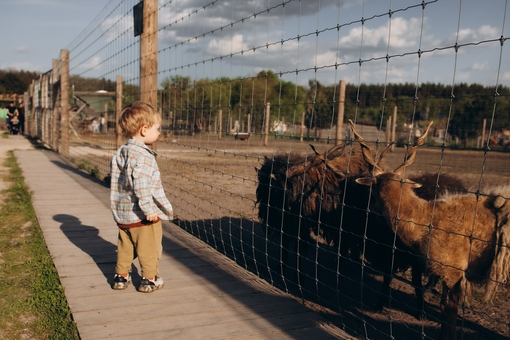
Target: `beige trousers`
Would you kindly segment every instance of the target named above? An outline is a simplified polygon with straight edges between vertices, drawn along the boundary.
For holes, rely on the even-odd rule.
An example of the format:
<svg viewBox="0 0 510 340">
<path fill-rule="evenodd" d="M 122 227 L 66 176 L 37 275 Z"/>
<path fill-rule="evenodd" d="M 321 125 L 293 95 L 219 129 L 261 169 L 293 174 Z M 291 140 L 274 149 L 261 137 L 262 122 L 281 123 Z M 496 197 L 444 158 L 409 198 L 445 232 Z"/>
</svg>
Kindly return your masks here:
<svg viewBox="0 0 510 340">
<path fill-rule="evenodd" d="M 138 257 L 141 269 L 141 275 L 147 278 L 151 278 L 159 274 L 159 269 L 158 265 L 162 254 L 162 223 L 160 221 L 151 225 L 124 229 L 119 228 L 119 233 L 117 247 L 117 261 L 115 273 L 120 274 L 130 273 L 133 260 Z"/>
</svg>

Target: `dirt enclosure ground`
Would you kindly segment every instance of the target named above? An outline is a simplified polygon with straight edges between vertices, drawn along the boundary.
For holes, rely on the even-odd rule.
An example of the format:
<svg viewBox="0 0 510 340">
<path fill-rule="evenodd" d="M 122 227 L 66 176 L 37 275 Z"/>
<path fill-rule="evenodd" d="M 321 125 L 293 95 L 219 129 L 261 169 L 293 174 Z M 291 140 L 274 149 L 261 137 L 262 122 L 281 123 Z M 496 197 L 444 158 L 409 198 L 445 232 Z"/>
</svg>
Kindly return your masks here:
<svg viewBox="0 0 510 340">
<path fill-rule="evenodd" d="M 425 294 L 424 319 L 419 321 L 415 316 L 421 313 L 415 308 L 414 290 L 410 283 L 410 271 L 398 274 L 392 284 L 390 302 L 382 313 L 374 313 L 370 309 L 379 294 L 382 277 L 360 261 L 350 260 L 338 261 L 338 249 L 321 244 L 311 245 L 306 252 L 290 247 L 292 261 L 287 265 L 280 261 L 280 243 L 258 222 L 255 195 L 257 184 L 255 168 L 260 166 L 265 156 L 269 157 L 278 152 L 289 151 L 312 154 L 307 142 L 272 138 L 266 147 L 261 140 L 254 138 L 242 141 L 227 137 L 220 140 L 189 136 L 157 142 L 158 160 L 167 193 L 174 206 L 179 225 L 234 260 L 241 266 L 256 273 L 279 288 L 291 293 L 310 307 L 318 310 L 355 337 L 375 339 L 433 339 L 439 336 L 439 318 L 440 284 Z M 510 153 L 450 150 L 426 147 L 419 148 L 415 163 L 408 169 L 412 173 L 438 171 L 458 176 L 471 192 L 484 191 L 487 186 L 510 185 Z M 470 305 L 460 309 L 458 321 L 459 337 L 466 339 L 505 339 L 509 337 L 510 297 L 507 287 L 500 289 L 492 304 L 486 306 L 480 302 L 482 290 L 476 285 Z M 404 148 L 396 148 L 385 158 L 388 169 L 393 169 L 403 162 L 405 152 Z M 91 162 L 100 166 L 107 164 L 112 152 L 112 147 L 108 152 L 90 157 Z M 74 143 L 74 158 L 87 157 L 82 143 Z M 310 142 L 321 152 L 333 146 L 325 143 Z M 88 148 L 98 141 L 88 140 Z"/>
</svg>

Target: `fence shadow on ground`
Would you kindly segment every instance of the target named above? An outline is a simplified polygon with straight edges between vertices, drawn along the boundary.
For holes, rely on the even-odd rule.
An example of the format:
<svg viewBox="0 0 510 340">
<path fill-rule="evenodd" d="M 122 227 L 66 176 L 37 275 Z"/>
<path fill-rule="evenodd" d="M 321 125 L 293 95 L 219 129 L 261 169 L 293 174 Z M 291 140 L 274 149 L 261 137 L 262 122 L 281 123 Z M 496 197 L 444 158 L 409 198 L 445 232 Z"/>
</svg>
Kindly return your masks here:
<svg viewBox="0 0 510 340">
<path fill-rule="evenodd" d="M 436 292 L 433 299 L 437 304 L 426 302 L 424 308 L 427 317 L 423 322 L 415 318 L 416 313 L 414 289 L 391 289 L 391 307 L 387 306 L 382 313 L 374 313 L 371 308 L 377 299 L 382 285 L 382 278 L 374 273 L 369 266 L 363 266 L 360 262 L 346 259 L 340 262 L 338 272 L 337 249 L 319 244 L 310 245 L 307 253 L 298 255 L 295 248 L 290 249 L 290 262 L 287 266 L 280 261 L 280 245 L 274 236 L 267 233 L 263 225 L 253 221 L 239 218 L 224 217 L 219 219 L 197 220 L 193 221 L 181 220 L 177 223 L 181 228 L 192 234 L 236 262 L 240 266 L 254 273 L 276 287 L 291 294 L 299 299 L 303 299 L 305 304 L 319 311 L 336 324 L 354 336 L 363 338 L 384 339 L 435 338 L 439 337 L 441 316 L 439 308 L 440 295 Z M 458 324 L 463 339 L 505 339 L 507 338 L 468 319 L 459 319 Z M 411 284 L 398 275 L 396 282 L 398 286 Z M 300 263 L 298 271 L 297 258 Z"/>
<path fill-rule="evenodd" d="M 292 317 L 293 313 L 299 313 L 295 307 L 293 301 L 284 295 L 272 294 L 266 294 L 259 292 L 229 273 L 214 265 L 208 258 L 198 255 L 188 246 L 163 235 L 163 248 L 165 252 L 172 256 L 172 261 L 180 261 L 197 275 L 215 285 L 226 295 L 231 296 L 260 316 L 277 327 L 286 320 Z M 52 217 L 56 221 L 61 223 L 60 228 L 68 239 L 83 252 L 91 257 L 103 274 L 108 285 L 113 285 L 113 277 L 116 260 L 116 245 L 104 239 L 99 235 L 99 231 L 96 227 L 82 224 L 78 217 L 65 214 L 59 214 Z M 320 328 L 315 328 L 314 335 L 321 339 L 333 339 L 332 335 Z M 136 267 L 133 265 L 132 280 L 136 287 L 140 282 L 141 278 Z M 287 306 L 293 310 L 282 310 L 281 305 Z M 178 292 L 179 287 L 172 288 Z M 310 320 L 311 325 L 315 320 Z M 284 314 L 290 312 L 288 316 Z"/>
</svg>

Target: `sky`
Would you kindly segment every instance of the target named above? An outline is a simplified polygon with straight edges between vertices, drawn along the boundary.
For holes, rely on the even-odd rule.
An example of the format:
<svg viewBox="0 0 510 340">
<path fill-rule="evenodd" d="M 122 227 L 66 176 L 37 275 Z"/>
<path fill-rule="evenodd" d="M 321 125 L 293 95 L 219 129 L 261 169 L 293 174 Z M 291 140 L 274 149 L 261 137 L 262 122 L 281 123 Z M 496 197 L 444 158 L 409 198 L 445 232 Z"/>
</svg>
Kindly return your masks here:
<svg viewBox="0 0 510 340">
<path fill-rule="evenodd" d="M 181 73 L 192 78 L 204 78 L 248 76 L 267 68 L 282 74 L 282 78 L 304 85 L 312 78 L 328 85 L 343 79 L 350 83 L 419 83 L 428 82 L 449 84 L 461 82 L 491 86 L 497 84 L 510 85 L 510 41 L 500 44 L 499 38 L 510 36 L 510 11 L 505 0 L 450 0 L 428 1 L 424 10 L 420 0 L 341 0 L 292 1 L 281 7 L 282 0 L 159 0 L 159 58 L 160 78 Z M 61 49 L 71 49 L 71 72 L 85 76 L 115 78 L 115 71 L 135 79 L 137 69 L 120 66 L 128 58 L 118 51 L 133 49 L 132 34 L 123 32 L 132 28 L 132 14 L 130 9 L 138 0 L 1 0 L 0 11 L 4 14 L 0 26 L 4 42 L 0 62 L 0 68 L 45 72 L 51 69 L 53 59 L 58 58 Z M 460 47 L 457 52 L 452 47 L 457 43 Z M 418 50 L 423 52 L 418 59 Z"/>
</svg>

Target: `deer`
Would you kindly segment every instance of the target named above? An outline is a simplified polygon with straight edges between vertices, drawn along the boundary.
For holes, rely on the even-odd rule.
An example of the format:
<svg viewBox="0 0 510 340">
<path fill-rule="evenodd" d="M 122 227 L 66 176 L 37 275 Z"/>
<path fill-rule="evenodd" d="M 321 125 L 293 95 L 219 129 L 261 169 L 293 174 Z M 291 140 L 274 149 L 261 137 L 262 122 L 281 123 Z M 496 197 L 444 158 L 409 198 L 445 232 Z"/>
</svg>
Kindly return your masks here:
<svg viewBox="0 0 510 340">
<path fill-rule="evenodd" d="M 350 119 L 350 124 L 356 140 L 364 150 L 365 160 L 372 165 L 372 175 L 356 179 L 357 183 L 371 188 L 373 195 L 373 209 L 379 211 L 385 218 L 392 229 L 407 247 L 425 260 L 427 274 L 435 276 L 442 282 L 442 291 L 440 307 L 442 317 L 441 326 L 441 339 L 456 339 L 456 322 L 460 303 L 467 303 L 466 299 L 470 292 L 470 282 L 485 280 L 487 289 L 483 301 L 490 301 L 495 292 L 494 278 L 503 278 L 506 282 L 510 267 L 508 247 L 510 243 L 508 215 L 510 192 L 510 187 L 499 187 L 486 194 L 478 193 L 451 194 L 435 200 L 426 200 L 417 196 L 414 189 L 419 188 L 420 184 L 407 178 L 406 170 L 414 162 L 418 147 L 424 144 L 425 139 L 433 122 L 430 122 L 422 136 L 408 149 L 403 163 L 392 172 L 384 171 L 369 155 L 369 149 L 361 136 L 356 132 L 354 124 Z"/>
<path fill-rule="evenodd" d="M 387 222 L 379 215 L 371 213 L 367 221 L 366 209 L 369 205 L 370 195 L 369 189 L 362 189 L 354 182 L 355 178 L 370 175 L 370 164 L 375 162 L 380 169 L 385 167 L 383 159 L 390 150 L 391 145 L 381 152 L 369 149 L 354 149 L 346 150 L 346 144 L 339 144 L 323 153 L 319 153 L 310 145 L 315 154 L 307 157 L 296 153 L 274 155 L 272 159 L 266 158 L 261 168 L 257 169 L 258 183 L 256 194 L 259 207 L 259 218 L 273 234 L 279 237 L 282 272 L 288 261 L 288 248 L 292 240 L 297 240 L 297 248 L 301 254 L 305 253 L 309 243 L 318 242 L 338 248 L 341 259 L 349 258 L 360 261 L 360 255 L 378 273 L 383 274 L 383 282 L 379 296 L 372 308 L 376 313 L 382 311 L 387 302 L 391 283 L 394 272 L 407 270 L 411 266 L 412 282 L 415 289 L 417 318 L 422 318 L 423 294 L 422 276 L 424 272 L 424 262 L 410 251 L 389 228 L 380 227 Z M 445 190 L 456 191 L 465 189 L 459 179 L 448 175 L 438 177 L 431 174 L 417 176 L 431 187 L 436 187 L 435 195 L 442 195 Z M 435 278 L 431 277 L 425 289 L 435 285 Z M 434 197 L 434 193 L 420 193 L 420 197 Z M 371 163 L 367 163 L 365 158 L 371 158 Z"/>
</svg>

